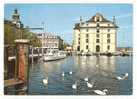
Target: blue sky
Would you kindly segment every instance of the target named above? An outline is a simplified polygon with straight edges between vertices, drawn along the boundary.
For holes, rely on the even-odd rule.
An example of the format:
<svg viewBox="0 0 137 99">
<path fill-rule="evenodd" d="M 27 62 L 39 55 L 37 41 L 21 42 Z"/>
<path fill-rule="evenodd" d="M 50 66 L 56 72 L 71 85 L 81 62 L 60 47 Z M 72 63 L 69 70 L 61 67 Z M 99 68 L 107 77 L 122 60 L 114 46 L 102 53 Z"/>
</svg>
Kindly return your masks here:
<svg viewBox="0 0 137 99">
<path fill-rule="evenodd" d="M 70 44 L 72 43 L 73 39 L 73 27 L 75 23 L 79 22 L 79 17 L 82 16 L 84 22 L 90 18 L 98 12 L 103 14 L 107 19 L 112 20 L 112 17 L 115 16 L 116 18 L 116 22 L 119 27 L 119 29 L 117 33 L 117 46 L 119 47 L 123 47 L 132 46 L 133 26 L 132 18 L 133 14 L 133 9 L 132 4 L 7 4 L 5 5 L 4 14 L 4 18 L 10 20 L 11 20 L 11 16 L 13 12 L 13 11 L 16 7 L 18 9 L 21 16 L 21 20 L 25 26 L 34 27 L 39 27 L 43 26 L 41 24 L 43 21 L 45 24 L 45 31 L 54 33 L 55 34 L 61 36 L 64 40 Z M 35 31 L 38 32 L 43 32 L 41 31 Z"/>
</svg>

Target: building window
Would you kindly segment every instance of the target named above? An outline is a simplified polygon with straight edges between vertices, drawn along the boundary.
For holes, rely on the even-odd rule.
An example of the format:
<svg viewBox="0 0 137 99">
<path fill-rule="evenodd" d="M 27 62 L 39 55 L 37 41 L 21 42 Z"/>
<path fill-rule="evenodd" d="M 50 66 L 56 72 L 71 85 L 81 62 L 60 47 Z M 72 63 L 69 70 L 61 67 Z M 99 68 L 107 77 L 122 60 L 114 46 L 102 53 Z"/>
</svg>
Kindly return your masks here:
<svg viewBox="0 0 137 99">
<path fill-rule="evenodd" d="M 77 39 L 80 40 L 80 38 Z"/>
<path fill-rule="evenodd" d="M 98 39 L 100 35 L 98 34 L 96 34 L 96 36 Z"/>
<path fill-rule="evenodd" d="M 101 26 L 99 24 L 99 23 L 97 23 L 97 27 Z"/>
<path fill-rule="evenodd" d="M 100 32 L 98 28 L 96 32 L 99 33 Z"/>
<path fill-rule="evenodd" d="M 82 26 L 84 23 L 81 23 Z"/>
<path fill-rule="evenodd" d="M 88 26 L 88 23 L 85 24 Z"/>
<path fill-rule="evenodd" d="M 89 34 L 86 34 L 86 38 L 90 37 L 89 36 Z"/>
<path fill-rule="evenodd" d="M 99 43 L 101 41 L 98 39 L 96 39 L 96 43 Z"/>
<path fill-rule="evenodd" d="M 86 43 L 90 42 L 88 41 L 90 40 L 86 39 Z"/>
<path fill-rule="evenodd" d="M 77 43 L 80 44 L 80 41 Z"/>
<path fill-rule="evenodd" d="M 90 29 L 86 29 L 87 33 L 89 30 Z"/>
<path fill-rule="evenodd" d="M 86 45 L 86 49 L 88 49 L 88 45 Z"/>
<path fill-rule="evenodd" d="M 110 29 L 108 29 L 108 32 L 110 32 Z"/>
<path fill-rule="evenodd" d="M 110 50 L 110 46 L 108 44 L 107 49 Z"/>
<path fill-rule="evenodd" d="M 110 38 L 110 34 L 107 34 L 107 38 Z"/>
<path fill-rule="evenodd" d="M 97 22 L 99 22 L 99 17 L 97 17 Z"/>
<path fill-rule="evenodd" d="M 107 43 L 110 43 L 110 39 L 107 39 Z"/>
<path fill-rule="evenodd" d="M 80 51 L 80 46 L 77 46 L 77 51 Z"/>
</svg>

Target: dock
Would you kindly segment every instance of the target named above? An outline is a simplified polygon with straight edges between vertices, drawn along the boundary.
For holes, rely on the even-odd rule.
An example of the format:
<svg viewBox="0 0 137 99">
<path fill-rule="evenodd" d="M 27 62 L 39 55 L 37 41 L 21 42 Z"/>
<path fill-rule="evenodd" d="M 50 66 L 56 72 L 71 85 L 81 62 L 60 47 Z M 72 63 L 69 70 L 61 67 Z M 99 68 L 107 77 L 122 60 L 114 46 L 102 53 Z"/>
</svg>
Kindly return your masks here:
<svg viewBox="0 0 137 99">
<path fill-rule="evenodd" d="M 11 78 L 13 79 L 4 80 L 4 87 L 14 86 L 17 85 L 25 83 L 24 82 L 24 81 L 16 79 L 15 79 Z"/>
</svg>

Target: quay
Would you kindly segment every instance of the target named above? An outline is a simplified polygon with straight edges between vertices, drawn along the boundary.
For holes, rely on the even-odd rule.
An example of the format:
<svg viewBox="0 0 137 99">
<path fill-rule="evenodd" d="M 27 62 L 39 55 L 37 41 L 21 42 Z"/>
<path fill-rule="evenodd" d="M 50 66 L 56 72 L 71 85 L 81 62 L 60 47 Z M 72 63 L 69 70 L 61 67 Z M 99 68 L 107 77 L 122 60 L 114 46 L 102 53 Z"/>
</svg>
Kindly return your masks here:
<svg viewBox="0 0 137 99">
<path fill-rule="evenodd" d="M 14 86 L 19 84 L 23 84 L 24 82 L 21 80 L 14 79 L 12 78 L 13 79 L 4 80 L 4 87 Z"/>
</svg>

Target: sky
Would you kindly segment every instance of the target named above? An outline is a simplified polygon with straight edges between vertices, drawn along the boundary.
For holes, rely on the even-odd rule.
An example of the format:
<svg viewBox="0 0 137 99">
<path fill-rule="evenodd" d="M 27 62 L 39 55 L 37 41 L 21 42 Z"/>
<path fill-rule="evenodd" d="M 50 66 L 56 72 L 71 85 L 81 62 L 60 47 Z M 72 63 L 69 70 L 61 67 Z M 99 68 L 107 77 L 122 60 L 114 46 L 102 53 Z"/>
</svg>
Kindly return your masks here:
<svg viewBox="0 0 137 99">
<path fill-rule="evenodd" d="M 33 27 L 42 27 L 42 22 L 46 23 L 45 24 L 45 30 L 43 31 L 54 33 L 52 34 L 58 35 L 66 42 L 70 44 L 72 44 L 73 38 L 73 28 L 75 23 L 79 22 L 79 19 L 81 15 L 84 22 L 85 21 L 89 19 L 97 13 L 99 13 L 103 14 L 104 17 L 111 21 L 114 15 L 116 18 L 116 23 L 119 27 L 117 34 L 117 46 L 120 47 L 133 47 L 132 37 L 133 35 L 133 8 L 132 4 L 5 4 L 4 15 L 4 19 L 11 20 L 11 16 L 15 8 L 17 8 L 20 14 L 22 23 L 26 26 Z M 37 32 L 44 32 L 42 31 L 34 31 Z"/>
</svg>

